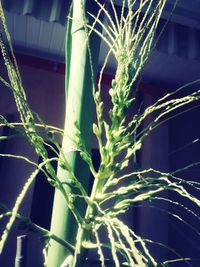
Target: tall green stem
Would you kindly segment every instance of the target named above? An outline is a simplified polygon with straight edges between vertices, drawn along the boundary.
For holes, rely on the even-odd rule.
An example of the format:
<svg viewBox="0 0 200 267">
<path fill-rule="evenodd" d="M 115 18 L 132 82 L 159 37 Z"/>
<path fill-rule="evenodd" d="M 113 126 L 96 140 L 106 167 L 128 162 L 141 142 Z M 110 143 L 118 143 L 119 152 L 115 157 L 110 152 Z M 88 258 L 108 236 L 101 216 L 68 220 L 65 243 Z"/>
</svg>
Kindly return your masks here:
<svg viewBox="0 0 200 267">
<path fill-rule="evenodd" d="M 66 54 L 71 57 L 66 59 L 66 63 L 70 63 L 70 70 L 68 65 L 66 71 L 66 105 L 64 137 L 62 144 L 62 149 L 64 157 L 70 165 L 76 176 L 84 187 L 86 191 L 88 190 L 89 178 L 90 175 L 88 166 L 81 160 L 79 153 L 79 147 L 77 147 L 76 138 L 77 130 L 76 125 L 78 124 L 80 128 L 82 137 L 85 143 L 87 149 L 90 149 L 93 107 L 92 85 L 91 76 L 91 67 L 88 52 L 88 38 L 85 29 L 84 9 L 87 9 L 87 3 L 90 8 L 95 4 L 90 1 L 74 0 L 73 3 L 73 16 L 71 28 L 66 40 L 67 46 L 70 50 L 70 55 L 68 50 Z M 69 240 L 74 244 L 77 230 L 77 225 L 68 208 L 66 201 L 60 191 L 56 190 L 55 193 L 52 217 L 51 232 L 62 238 Z M 65 248 L 53 241 L 51 241 L 50 247 L 48 253 L 48 267 L 59 267 L 68 253 Z M 59 165 L 57 175 L 61 182 L 68 183 L 69 174 L 68 171 L 63 169 Z M 94 37 L 90 44 L 95 53 L 95 57 L 93 61 L 93 69 L 96 64 L 97 66 L 99 44 Z M 85 202 L 83 200 L 75 203 L 81 212 L 81 216 L 84 216 L 86 208 Z M 68 195 L 71 192 L 71 188 L 66 185 L 65 189 Z"/>
</svg>

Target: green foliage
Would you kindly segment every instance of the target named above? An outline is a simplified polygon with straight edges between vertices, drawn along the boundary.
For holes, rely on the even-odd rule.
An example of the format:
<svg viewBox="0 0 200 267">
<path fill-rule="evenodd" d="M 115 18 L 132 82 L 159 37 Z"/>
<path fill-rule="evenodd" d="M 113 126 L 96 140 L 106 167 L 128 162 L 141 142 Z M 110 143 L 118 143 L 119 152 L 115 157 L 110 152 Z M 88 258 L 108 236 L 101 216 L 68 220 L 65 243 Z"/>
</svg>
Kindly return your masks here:
<svg viewBox="0 0 200 267">
<path fill-rule="evenodd" d="M 54 137 L 54 133 L 65 134 L 62 130 L 43 124 L 30 108 L 28 104 L 15 58 L 5 20 L 2 7 L 0 5 L 0 15 L 5 37 L 10 48 L 11 57 L 8 53 L 2 37 L 0 37 L 0 45 L 9 78 L 9 83 L 1 77 L 1 81 L 12 91 L 21 119 L 20 123 L 7 122 L 2 116 L 0 125 L 16 129 L 17 133 L 24 135 L 29 141 L 43 161 L 39 165 L 20 155 L 1 154 L 0 156 L 9 157 L 24 160 L 36 168 L 27 180 L 11 211 L 2 205 L 0 219 L 6 216 L 10 216 L 0 241 L 0 251 L 2 251 L 9 232 L 15 219 L 27 222 L 27 218 L 22 217 L 18 212 L 21 203 L 40 169 L 45 174 L 48 181 L 52 186 L 58 189 L 65 198 L 66 204 L 76 220 L 78 228 L 76 240 L 76 244 L 72 245 L 51 233 L 28 220 L 29 226 L 40 232 L 45 237 L 46 243 L 44 256 L 48 247 L 48 243 L 51 238 L 68 248 L 70 254 L 66 260 L 70 267 L 82 266 L 86 261 L 85 250 L 96 250 L 102 267 L 106 266 L 105 250 L 110 250 L 114 266 L 118 267 L 123 266 L 139 267 L 156 266 L 166 266 L 172 262 L 185 261 L 190 260 L 179 255 L 174 259 L 167 259 L 160 263 L 152 256 L 149 246 L 150 243 L 168 248 L 164 245 L 141 237 L 124 223 L 120 215 L 127 212 L 130 207 L 142 205 L 144 200 L 151 204 L 157 201 L 166 202 L 183 209 L 199 220 L 199 216 L 191 209 L 184 204 L 169 199 L 158 194 L 165 191 L 172 191 L 200 207 L 200 200 L 190 192 L 191 187 L 199 190 L 200 183 L 192 181 L 187 181 L 176 175 L 182 170 L 171 173 L 163 172 L 153 169 L 145 169 L 135 168 L 133 172 L 129 172 L 127 168 L 131 161 L 142 148 L 145 138 L 156 128 L 174 116 L 172 112 L 200 99 L 200 90 L 180 98 L 176 96 L 180 90 L 184 90 L 185 86 L 172 93 L 166 95 L 148 107 L 144 111 L 138 110 L 129 121 L 127 115 L 130 107 L 134 105 L 138 95 L 133 90 L 137 85 L 138 80 L 149 57 L 154 47 L 154 37 L 157 26 L 166 2 L 165 0 L 154 1 L 150 0 L 139 1 L 123 0 L 120 17 L 117 13 L 113 0 L 110 0 L 110 6 L 113 13 L 114 21 L 104 5 L 95 0 L 99 7 L 98 15 L 89 14 L 94 20 L 92 25 L 85 20 L 85 28 L 89 42 L 91 32 L 95 32 L 108 45 L 108 52 L 101 70 L 98 84 L 93 86 L 93 93 L 96 110 L 97 123 L 93 123 L 93 132 L 98 142 L 101 160 L 99 169 L 96 171 L 93 165 L 91 155 L 87 149 L 78 125 L 76 125 L 77 133 L 74 142 L 75 147 L 79 148 L 81 159 L 87 163 L 94 178 L 91 196 L 87 193 L 84 187 L 75 174 L 73 169 L 67 160 L 63 151 Z M 102 99 L 102 77 L 109 59 L 112 54 L 116 61 L 116 68 L 115 75 L 108 93 L 111 103 L 110 109 L 106 115 L 105 104 Z M 51 162 L 56 160 L 62 169 L 67 170 L 68 177 L 64 183 L 59 180 Z M 47 139 L 57 147 L 59 152 L 55 158 L 49 159 L 45 147 Z M 86 203 L 87 207 L 85 217 L 81 215 L 75 203 L 76 199 L 80 199 Z M 171 213 L 175 218 L 190 227 L 190 223 L 175 213 Z M 155 119 L 147 124 L 142 130 L 141 125 L 148 119 L 153 114 Z M 108 25 L 103 24 L 99 17 L 102 12 L 107 19 Z M 102 240 L 101 231 L 107 233 L 108 239 L 106 243 Z M 71 192 L 66 194 L 66 185 L 71 188 Z M 100 26 L 106 35 L 97 29 L 96 25 Z M 186 169 L 199 164 L 198 162 L 182 169 Z M 88 43 L 89 54 L 93 54 Z M 40 128 L 45 132 L 45 136 L 41 133 Z M 1 142 L 8 137 L 2 136 Z M 91 68 L 93 64 L 90 56 Z M 199 82 L 195 81 L 189 85 Z M 191 229 L 198 232 L 196 228 Z"/>
</svg>

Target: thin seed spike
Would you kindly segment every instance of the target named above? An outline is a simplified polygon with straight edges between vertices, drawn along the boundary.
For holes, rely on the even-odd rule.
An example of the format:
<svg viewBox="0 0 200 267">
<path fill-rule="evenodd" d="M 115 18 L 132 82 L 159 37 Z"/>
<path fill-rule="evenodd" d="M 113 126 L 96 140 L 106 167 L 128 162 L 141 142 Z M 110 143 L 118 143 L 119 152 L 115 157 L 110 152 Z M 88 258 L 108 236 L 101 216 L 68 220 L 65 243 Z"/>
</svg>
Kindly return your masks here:
<svg viewBox="0 0 200 267">
<path fill-rule="evenodd" d="M 113 32 L 117 33 L 116 34 L 117 36 L 118 32 L 117 27 L 116 28 L 115 24 L 112 19 L 109 13 L 104 6 L 103 4 L 102 6 L 101 2 L 100 4 L 98 0 L 95 0 L 95 2 L 101 7 L 104 12 L 104 13 L 108 19 L 111 24 L 112 28 L 113 28 Z"/>
<path fill-rule="evenodd" d="M 98 85 L 98 90 L 100 94 L 101 91 L 101 85 L 104 71 L 108 62 L 110 56 L 112 52 L 112 48 L 111 47 L 107 54 L 104 61 L 103 66 L 101 68 L 99 76 Z"/>
<path fill-rule="evenodd" d="M 11 85 L 2 77 L 0 75 L 0 80 L 5 86 L 10 88 L 11 89 L 12 89 Z"/>
<path fill-rule="evenodd" d="M 118 259 L 116 246 L 115 242 L 115 238 L 114 238 L 112 229 L 108 220 L 106 219 L 108 218 L 104 218 L 108 233 L 109 241 L 110 239 L 111 248 L 112 256 L 116 267 L 120 267 L 119 259 Z"/>
<path fill-rule="evenodd" d="M 146 24 L 145 29 L 147 26 L 148 28 L 150 24 L 153 20 L 153 23 L 151 27 L 151 29 L 148 34 L 143 44 L 143 48 L 142 46 L 140 54 L 141 52 L 141 55 L 144 48 L 145 50 L 145 43 L 149 41 L 150 45 L 146 46 L 148 49 L 149 50 L 150 50 L 150 46 L 152 42 L 155 30 L 157 27 L 158 22 L 160 18 L 162 10 L 161 9 L 160 13 L 156 14 L 157 13 L 156 10 L 157 12 L 156 8 L 153 13 L 150 17 Z M 148 37 L 149 35 L 150 37 L 150 38 Z M 154 18 L 155 16 L 155 20 Z"/>
<path fill-rule="evenodd" d="M 38 164 L 24 156 L 11 154 L 8 154 L 4 153 L 6 154 L 0 153 L 0 157 L 5 157 L 17 159 L 21 159 L 29 163 L 30 164 L 35 166 L 38 167 Z"/>
<path fill-rule="evenodd" d="M 134 27 L 132 31 L 132 38 L 131 38 L 132 40 L 135 35 L 137 39 L 137 37 L 138 33 L 140 32 L 142 28 L 147 16 L 152 4 L 153 0 L 149 0 L 151 1 L 149 5 L 148 6 L 147 11 L 146 11 L 142 20 L 139 26 L 139 28 L 138 25 L 139 20 L 141 13 L 141 12 L 143 8 L 144 6 L 145 8 L 146 3 L 150 1 L 148 0 L 147 0 L 143 3 L 141 0 L 139 7 L 136 12 L 135 11 L 133 18 L 132 18 L 133 20 L 136 15 L 136 19 L 134 23 Z M 138 43 L 137 40 L 136 43 Z M 137 30 L 137 26 L 138 28 Z"/>
<path fill-rule="evenodd" d="M 120 30 L 123 26 L 122 24 L 123 22 L 124 14 L 126 2 L 126 0 L 123 0 L 122 3 L 121 11 L 120 18 L 120 23 L 119 28 Z M 135 3 L 135 0 L 134 1 Z"/>
<path fill-rule="evenodd" d="M 191 225 L 191 223 L 186 222 L 183 218 L 176 214 L 169 211 L 165 209 L 160 208 L 151 204 L 152 205 L 148 205 L 148 207 L 159 210 L 160 212 L 167 213 L 169 215 L 173 217 L 179 221 L 184 224 L 189 228 L 195 232 L 199 237 L 200 235 L 200 231 L 199 231 L 194 227 Z"/>
<path fill-rule="evenodd" d="M 18 66 L 15 55 L 14 56 L 13 46 L 12 48 L 12 43 L 9 31 L 8 30 L 5 17 L 4 12 L 3 10 L 1 0 L 0 3 L 0 17 L 3 25 L 4 31 L 5 32 L 8 43 L 10 50 L 14 63 L 15 69 L 17 74 L 17 78 L 18 78 L 21 85 L 22 85 L 22 83 L 21 76 L 19 71 Z M 25 98 L 25 94 L 24 92 L 24 96 Z"/>
<path fill-rule="evenodd" d="M 102 28 L 110 38 L 112 44 L 113 43 L 115 42 L 114 38 L 116 38 L 112 36 L 112 35 L 103 22 L 97 17 L 96 17 L 92 14 L 88 12 L 88 13 L 91 17 L 95 19 L 95 23 L 96 21 Z M 94 25 L 92 25 L 91 28 L 90 33 L 94 31 Z"/>
<path fill-rule="evenodd" d="M 105 42 L 112 51 L 115 56 L 116 54 L 114 47 L 106 37 L 99 31 L 94 28 L 95 29 L 92 29 L 99 37 Z M 92 26 L 88 25 L 88 28 L 90 28 L 90 30 Z"/>
<path fill-rule="evenodd" d="M 96 22 L 97 24 L 97 18 L 98 20 L 103 10 L 101 9 L 103 8 L 100 8 L 96 16 L 93 17 L 95 18 L 94 21 L 91 26 L 93 27 L 91 28 L 95 28 Z M 88 11 L 87 14 L 91 15 L 90 11 L 89 13 Z M 88 35 L 90 36 L 91 32 L 90 31 Z M 83 16 L 85 17 L 85 13 Z M 104 3 L 103 7 L 105 5 Z M 86 24 L 87 26 L 87 23 Z"/>
<path fill-rule="evenodd" d="M 134 231 L 130 231 L 134 237 L 135 238 L 136 238 L 141 245 L 144 251 L 144 252 L 149 259 L 150 259 L 151 263 L 155 266 L 157 266 L 157 264 L 155 260 L 150 253 L 148 248 L 147 247 L 145 242 L 140 236 L 136 235 Z"/>
<path fill-rule="evenodd" d="M 157 105 L 153 105 L 147 108 L 143 114 L 141 115 L 139 120 L 138 121 L 138 126 L 141 125 L 142 121 L 148 116 L 154 112 L 163 108 L 165 108 L 166 111 L 159 113 L 161 114 L 157 116 L 153 123 L 154 124 L 161 118 L 165 115 L 174 110 L 186 104 L 191 102 L 196 101 L 200 98 L 200 90 L 196 92 L 195 91 L 195 95 L 191 95 L 177 99 L 173 99 L 156 106 Z M 143 130 L 136 136 L 139 137 L 145 131 Z M 148 128 L 152 126 L 150 125 L 146 127 Z M 136 129 L 135 129 L 131 132 L 133 133 Z"/>
<path fill-rule="evenodd" d="M 113 35 L 113 37 L 114 35 L 116 39 L 118 39 L 120 34 L 118 32 L 117 34 L 113 31 L 112 27 L 108 24 L 107 26 L 110 31 Z"/>
<path fill-rule="evenodd" d="M 191 108 L 189 108 L 184 111 L 179 112 L 176 114 L 168 117 L 168 118 L 156 123 L 156 124 L 153 122 L 151 123 L 145 128 L 137 134 L 137 139 L 141 134 L 141 141 L 153 130 L 169 120 L 178 116 L 185 113 L 186 112 L 194 109 L 198 107 L 199 105 Z M 133 134 L 138 128 L 138 124 L 137 127 L 135 127 L 132 133 Z"/>
<path fill-rule="evenodd" d="M 118 220 L 116 218 L 116 220 L 120 225 L 120 229 L 121 233 L 126 240 L 129 245 L 131 249 L 132 254 L 138 265 L 138 266 L 143 267 L 147 266 L 146 265 L 143 260 L 143 256 L 141 256 L 140 252 L 138 250 L 135 245 L 135 243 L 131 236 L 130 235 L 129 228 L 124 224 Z"/>
<path fill-rule="evenodd" d="M 153 123 L 148 126 L 137 135 L 138 138 L 141 134 L 144 134 L 140 137 L 141 141 L 146 137 L 146 134 L 153 130 L 161 124 L 161 123 L 158 122 L 159 120 L 167 114 L 174 110 L 175 110 L 186 104 L 193 102 L 192 100 L 190 101 L 189 101 L 181 103 L 175 107 L 170 109 L 167 111 L 162 113 L 157 117 Z M 165 123 L 167 120 L 166 118 Z M 174 115 L 173 117 L 175 117 Z"/>
<path fill-rule="evenodd" d="M 127 257 L 127 261 L 128 261 L 130 267 L 134 267 L 135 265 L 134 261 L 133 260 L 132 256 L 130 252 L 127 248 L 127 247 L 124 243 L 120 235 L 121 232 L 119 227 L 119 231 L 114 225 L 113 223 L 111 226 L 116 235 L 118 240 L 120 244 L 122 249 Z"/>
<path fill-rule="evenodd" d="M 188 212 L 192 215 L 198 220 L 200 221 L 200 216 L 199 216 L 193 211 L 184 205 L 176 201 L 171 200 L 163 197 L 152 197 L 151 200 L 159 200 L 170 203 L 171 204 L 175 205 L 182 208 Z"/>
<path fill-rule="evenodd" d="M 12 214 L 9 221 L 6 226 L 5 230 L 4 230 L 0 240 L 0 254 L 1 254 L 5 243 L 7 239 L 9 233 L 17 215 L 19 208 L 26 194 L 32 183 L 42 167 L 43 166 L 49 162 L 53 160 L 54 159 L 48 159 L 48 160 L 40 164 L 36 170 L 32 172 L 31 176 L 29 178 L 26 182 L 21 192 L 17 198 L 17 199 L 13 208 L 12 213 Z"/>
<path fill-rule="evenodd" d="M 101 246 L 101 243 L 99 237 L 98 232 L 95 226 L 94 225 L 93 229 L 95 236 L 98 249 L 99 258 L 101 263 L 101 266 L 104 267 L 105 267 L 105 261 L 103 253 Z"/>
<path fill-rule="evenodd" d="M 117 13 L 113 0 L 110 0 L 110 4 L 111 4 L 115 19 L 115 22 L 118 29 L 118 33 L 120 30 L 120 24 Z"/>
<path fill-rule="evenodd" d="M 61 129 L 57 127 L 49 125 L 45 125 L 37 123 L 35 125 L 40 128 L 46 128 L 50 130 L 57 132 L 55 133 L 63 134 L 63 129 Z M 17 126 L 22 126 L 24 125 L 20 122 L 13 123 L 11 122 L 8 123 L 8 122 L 4 123 L 0 123 L 0 127 L 2 127 L 6 126 L 12 128 L 19 127 Z"/>
<path fill-rule="evenodd" d="M 168 260 L 163 262 L 163 264 L 173 263 L 177 262 L 184 261 L 184 262 L 192 260 L 191 258 L 177 258 L 179 259 Z"/>
<path fill-rule="evenodd" d="M 148 239 L 143 239 L 144 242 L 152 244 L 155 244 L 166 249 L 171 252 L 176 256 L 179 258 L 183 259 L 184 257 L 182 256 L 177 252 L 173 249 L 162 243 L 158 242 Z M 191 267 L 195 267 L 186 261 L 185 262 L 186 264 Z M 130 230 L 131 232 L 131 229 Z"/>
</svg>

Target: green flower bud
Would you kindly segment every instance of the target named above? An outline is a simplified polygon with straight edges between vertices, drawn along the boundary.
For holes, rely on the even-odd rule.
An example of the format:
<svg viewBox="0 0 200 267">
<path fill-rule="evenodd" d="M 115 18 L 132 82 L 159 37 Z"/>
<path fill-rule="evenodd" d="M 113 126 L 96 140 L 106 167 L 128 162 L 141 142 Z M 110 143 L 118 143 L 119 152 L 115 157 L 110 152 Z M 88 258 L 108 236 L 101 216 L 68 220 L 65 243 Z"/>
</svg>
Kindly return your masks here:
<svg viewBox="0 0 200 267">
<path fill-rule="evenodd" d="M 113 96 L 114 95 L 114 91 L 113 88 L 110 88 L 109 92 L 110 96 Z"/>
<path fill-rule="evenodd" d="M 93 133 L 97 136 L 101 135 L 100 134 L 98 126 L 94 123 L 93 124 Z"/>
<path fill-rule="evenodd" d="M 56 187 L 57 187 L 57 184 L 55 180 L 48 178 L 47 180 L 51 186 Z"/>
<path fill-rule="evenodd" d="M 115 88 L 117 84 L 116 82 L 117 81 L 113 79 L 111 83 L 112 87 Z"/>
</svg>

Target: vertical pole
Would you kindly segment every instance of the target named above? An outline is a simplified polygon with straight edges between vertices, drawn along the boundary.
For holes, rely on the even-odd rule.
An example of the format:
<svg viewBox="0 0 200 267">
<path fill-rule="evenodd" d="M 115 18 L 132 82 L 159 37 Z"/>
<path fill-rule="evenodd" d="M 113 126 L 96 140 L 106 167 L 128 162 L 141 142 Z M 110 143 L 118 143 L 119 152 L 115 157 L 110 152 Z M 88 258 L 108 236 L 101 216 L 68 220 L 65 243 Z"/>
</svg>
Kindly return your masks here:
<svg viewBox="0 0 200 267">
<path fill-rule="evenodd" d="M 27 244 L 27 236 L 25 235 L 20 235 L 22 236 L 17 236 L 17 245 L 16 254 L 15 263 L 15 267 L 25 267 L 26 265 L 26 260 Z"/>
</svg>

